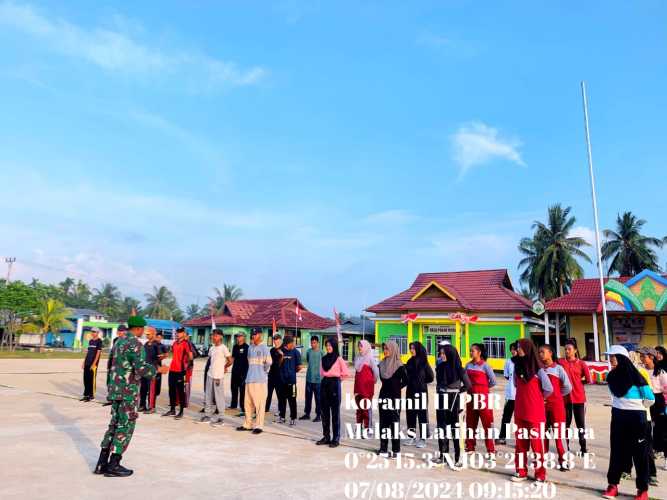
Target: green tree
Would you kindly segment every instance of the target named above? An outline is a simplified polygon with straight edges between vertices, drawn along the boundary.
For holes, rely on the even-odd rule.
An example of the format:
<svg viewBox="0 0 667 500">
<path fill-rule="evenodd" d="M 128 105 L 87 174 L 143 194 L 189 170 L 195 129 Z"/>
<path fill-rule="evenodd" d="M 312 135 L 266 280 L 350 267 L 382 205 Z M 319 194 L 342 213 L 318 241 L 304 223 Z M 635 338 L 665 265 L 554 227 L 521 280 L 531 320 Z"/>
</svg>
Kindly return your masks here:
<svg viewBox="0 0 667 500">
<path fill-rule="evenodd" d="M 149 293 L 145 294 L 146 302 L 147 304 L 144 311 L 147 316 L 157 319 L 173 319 L 174 315 L 179 308 L 175 297 L 171 291 L 165 286 L 155 287 L 154 285 L 153 289 L 153 293 Z"/>
<path fill-rule="evenodd" d="M 0 348 L 6 347 L 10 350 L 15 349 L 15 337 L 22 327 L 25 320 L 37 311 L 40 299 L 38 292 L 33 288 L 20 281 L 13 281 L 8 284 L 3 280 L 0 286 L 0 323 L 4 329 L 4 334 L 0 343 Z"/>
<path fill-rule="evenodd" d="M 622 276 L 630 276 L 635 275 L 646 269 L 653 271 L 659 271 L 660 267 L 655 249 L 663 247 L 663 239 L 642 235 L 642 228 L 646 222 L 628 211 L 617 215 L 615 230 L 605 229 L 603 233 L 605 240 L 601 248 L 602 257 L 605 262 L 611 261 L 608 270 L 609 274 L 617 273 Z"/>
<path fill-rule="evenodd" d="M 196 304 L 190 304 L 190 305 L 186 307 L 185 314 L 185 318 L 188 319 L 192 319 L 202 315 L 202 310 L 200 310 L 200 307 Z"/>
<path fill-rule="evenodd" d="M 122 322 L 127 322 L 128 318 L 132 315 L 133 311 L 140 316 L 143 312 L 141 306 L 140 300 L 129 296 L 123 298 L 122 303 L 120 307 L 120 313 L 117 319 Z"/>
<path fill-rule="evenodd" d="M 121 312 L 122 300 L 122 295 L 116 286 L 110 283 L 103 283 L 100 288 L 94 290 L 93 301 L 95 308 L 109 318 L 115 318 L 119 316 Z"/>
<path fill-rule="evenodd" d="M 209 300 L 216 311 L 220 311 L 223 309 L 225 302 L 234 301 L 241 299 L 243 295 L 242 289 L 236 285 L 223 283 L 223 289 L 221 290 L 216 287 L 213 288 L 214 292 L 214 297 L 209 297 Z"/>
<path fill-rule="evenodd" d="M 532 238 L 524 238 L 520 241 L 519 250 L 525 257 L 519 262 L 519 269 L 524 268 L 520 279 L 529 286 L 529 291 L 541 298 L 548 300 L 566 293 L 569 289 L 573 280 L 583 277 L 583 270 L 577 259 L 592 262 L 582 248 L 591 245 L 581 237 L 569 236 L 576 222 L 576 218 L 570 215 L 571 207 L 564 208 L 559 204 L 548 207 L 548 215 L 546 224 L 536 220 L 533 225 L 534 233 Z"/>
<path fill-rule="evenodd" d="M 66 318 L 72 313 L 63 303 L 54 299 L 48 298 L 40 301 L 38 305 L 37 310 L 30 322 L 26 326 L 28 330 L 36 331 L 41 334 L 40 347 L 44 346 L 45 337 L 48 332 L 57 332 L 64 329 L 74 329 L 73 324 Z"/>
</svg>

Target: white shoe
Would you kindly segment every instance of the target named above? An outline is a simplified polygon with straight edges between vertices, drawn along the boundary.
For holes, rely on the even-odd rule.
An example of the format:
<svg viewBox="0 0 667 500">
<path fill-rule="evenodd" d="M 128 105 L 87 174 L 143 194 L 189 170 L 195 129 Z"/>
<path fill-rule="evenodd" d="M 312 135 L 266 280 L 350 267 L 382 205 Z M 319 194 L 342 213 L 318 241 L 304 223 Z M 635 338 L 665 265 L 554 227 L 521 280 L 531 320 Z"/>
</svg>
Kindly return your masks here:
<svg viewBox="0 0 667 500">
<path fill-rule="evenodd" d="M 522 482 L 527 480 L 528 479 L 527 476 L 522 476 L 518 474 L 520 473 L 515 473 L 511 478 L 512 481 L 515 482 Z"/>
<path fill-rule="evenodd" d="M 463 470 L 463 465 L 461 461 L 460 460 L 454 464 L 449 468 L 454 471 L 458 471 L 456 472 Z"/>
<path fill-rule="evenodd" d="M 219 418 L 219 419 L 211 421 L 211 426 L 218 427 L 224 426 L 224 422 L 222 418 Z"/>
<path fill-rule="evenodd" d="M 665 456 L 665 461 L 663 467 L 663 469 L 667 471 L 667 456 Z"/>
<path fill-rule="evenodd" d="M 417 440 L 415 445 L 417 449 L 422 449 L 426 447 L 426 442 L 424 439 L 421 439 Z"/>
<path fill-rule="evenodd" d="M 405 445 L 410 446 L 415 446 L 418 440 L 416 439 L 418 438 L 410 438 L 405 444 Z"/>
</svg>

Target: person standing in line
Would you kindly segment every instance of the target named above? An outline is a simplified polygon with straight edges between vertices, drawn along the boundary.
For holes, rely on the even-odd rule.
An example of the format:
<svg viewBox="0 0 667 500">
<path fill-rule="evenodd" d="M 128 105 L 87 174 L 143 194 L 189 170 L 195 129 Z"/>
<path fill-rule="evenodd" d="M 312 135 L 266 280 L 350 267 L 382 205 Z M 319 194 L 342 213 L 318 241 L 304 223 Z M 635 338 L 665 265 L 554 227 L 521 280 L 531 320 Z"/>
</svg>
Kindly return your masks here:
<svg viewBox="0 0 667 500">
<path fill-rule="evenodd" d="M 471 361 L 466 364 L 466 371 L 472 385 L 473 400 L 467 403 L 466 410 L 466 427 L 475 431 L 480 420 L 484 431 L 486 449 L 488 453 L 495 453 L 495 448 L 494 438 L 491 434 L 493 430 L 493 409 L 489 407 L 490 401 L 488 397 L 489 390 L 496 385 L 496 379 L 493 371 L 486 361 L 486 349 L 483 344 L 473 343 L 470 349 Z M 476 442 L 475 438 L 466 438 L 466 452 L 474 452 Z"/>
<path fill-rule="evenodd" d="M 667 372 L 664 368 L 665 364 L 660 362 L 658 358 L 658 351 L 649 347 L 644 347 L 639 350 L 642 362 L 649 373 L 650 383 L 655 399 L 655 404 L 651 406 L 650 412 L 653 424 L 652 435 L 652 447 L 654 452 L 661 453 L 665 456 L 664 469 L 667 470 L 667 410 L 666 406 L 667 390 Z"/>
<path fill-rule="evenodd" d="M 216 328 L 212 331 L 211 336 L 212 344 L 209 350 L 209 369 L 207 373 L 205 397 L 205 415 L 199 419 L 198 423 L 209 423 L 212 425 L 223 425 L 223 417 L 214 418 L 216 409 L 224 413 L 225 404 L 224 381 L 224 375 L 232 364 L 232 357 L 227 347 L 222 343 L 223 335 L 222 330 Z"/>
<path fill-rule="evenodd" d="M 571 393 L 572 387 L 569 378 L 561 364 L 558 364 L 556 353 L 553 347 L 547 344 L 539 347 L 539 356 L 543 366 L 543 369 L 549 377 L 551 383 L 554 391 L 547 397 L 545 402 L 546 430 L 553 430 L 555 434 L 556 449 L 558 458 L 559 470 L 564 471 L 570 470 L 565 459 L 566 445 L 565 432 L 567 428 L 565 424 L 566 416 L 564 398 Z M 549 439 L 545 434 L 544 439 L 544 452 L 549 453 Z"/>
<path fill-rule="evenodd" d="M 111 368 L 113 360 L 113 348 L 116 344 L 118 340 L 126 337 L 127 327 L 124 325 L 120 325 L 117 330 L 117 335 L 113 340 L 111 346 L 109 350 L 109 355 L 107 361 L 107 375 L 106 379 L 107 391 L 110 383 Z M 103 404 L 103 406 L 110 406 L 112 401 L 108 401 Z"/>
<path fill-rule="evenodd" d="M 340 408 L 342 396 L 341 395 L 341 379 L 348 377 L 349 375 L 347 364 L 344 359 L 340 356 L 337 339 L 330 337 L 325 342 L 326 353 L 321 360 L 321 378 L 322 390 L 321 394 L 323 438 L 316 442 L 317 445 L 328 445 L 331 449 L 340 445 Z"/>
<path fill-rule="evenodd" d="M 618 486 L 622 474 L 625 470 L 630 456 L 636 470 L 636 483 L 637 491 L 636 500 L 648 500 L 649 476 L 649 442 L 646 438 L 647 418 L 647 408 L 653 405 L 655 400 L 650 385 L 631 362 L 629 353 L 625 347 L 613 344 L 605 354 L 609 356 L 611 368 L 607 377 L 608 387 L 612 396 L 612 404 L 610 438 L 610 456 L 607 476 L 608 486 L 602 496 L 604 498 L 613 499 L 618 497 Z"/>
<path fill-rule="evenodd" d="M 245 420 L 242 426 L 237 427 L 237 431 L 252 431 L 253 434 L 259 434 L 263 432 L 267 391 L 268 373 L 272 364 L 272 360 L 268 346 L 262 340 L 262 331 L 260 328 L 253 330 L 251 338 L 252 343 L 247 351 L 248 369 L 244 385 L 245 389 Z M 255 416 L 255 423 L 253 429 L 253 413 Z"/>
<path fill-rule="evenodd" d="M 412 436 L 406 444 L 411 446 L 413 445 L 419 448 L 424 448 L 427 444 L 425 438 L 428 431 L 428 385 L 434 381 L 434 373 L 428 362 L 428 358 L 426 350 L 420 342 L 411 342 L 410 349 L 412 355 L 406 364 L 408 383 L 406 390 L 406 399 L 408 406 L 406 410 L 406 416 L 408 433 Z"/>
<path fill-rule="evenodd" d="M 189 407 L 190 397 L 191 397 L 192 379 L 193 374 L 194 370 L 194 359 L 199 357 L 199 353 L 196 347 L 192 341 L 190 336 L 188 332 L 182 327 L 179 328 L 185 331 L 185 337 L 188 343 L 192 355 L 187 365 L 185 376 L 185 408 Z"/>
<path fill-rule="evenodd" d="M 155 401 L 156 397 L 155 392 L 155 377 L 149 378 L 142 378 L 140 385 L 140 401 L 138 411 L 148 414 L 155 412 Z M 161 365 L 158 355 L 159 353 L 159 346 L 155 339 L 156 329 L 148 326 L 144 330 L 147 341 L 144 345 L 145 357 L 145 361 L 157 368 Z"/>
<path fill-rule="evenodd" d="M 248 370 L 248 346 L 245 340 L 245 334 L 241 333 L 236 333 L 236 343 L 233 347 L 232 352 L 233 364 L 231 378 L 231 390 L 232 394 L 229 409 L 234 409 L 239 408 L 239 416 L 244 416 L 245 382 Z"/>
<path fill-rule="evenodd" d="M 513 382 L 514 366 L 512 359 L 517 353 L 517 342 L 512 342 L 510 346 L 511 357 L 505 361 L 503 372 L 503 375 L 506 380 L 505 391 L 505 405 L 504 405 L 499 435 L 498 444 L 505 445 L 507 441 L 507 427 L 510 423 L 513 417 L 515 400 L 515 394 L 516 390 Z"/>
<path fill-rule="evenodd" d="M 207 380 L 209 369 L 210 369 L 211 359 L 210 354 L 207 358 L 206 364 L 205 364 L 203 380 L 204 384 L 204 401 L 206 401 L 207 384 Z M 200 413 L 205 413 L 206 410 L 205 403 L 204 406 L 201 408 Z M 212 331 L 211 333 L 211 337 L 213 335 Z"/>
<path fill-rule="evenodd" d="M 145 353 L 142 344 L 138 339 L 142 336 L 146 323 L 143 317 L 131 316 L 128 320 L 130 335 L 126 338 L 121 338 L 114 348 L 114 354 L 108 398 L 112 403 L 111 408 L 111 416 L 108 428 L 101 443 L 101 452 L 94 471 L 95 474 L 102 474 L 107 477 L 128 477 L 134 472 L 120 465 L 123 453 L 127 450 L 133 434 L 138 416 L 137 405 L 140 377 L 154 377 L 156 372 L 155 367 L 144 360 Z M 166 373 L 169 368 L 165 366 L 158 369 L 161 373 Z"/>
<path fill-rule="evenodd" d="M 306 352 L 307 371 L 306 374 L 305 400 L 304 415 L 300 417 L 300 420 L 309 420 L 312 407 L 312 400 L 315 399 L 315 417 L 312 422 L 319 422 L 321 418 L 320 402 L 321 382 L 320 366 L 321 367 L 322 352 L 320 348 L 319 339 L 317 336 L 312 336 L 310 340 L 311 346 Z"/>
<path fill-rule="evenodd" d="M 278 401 L 280 401 L 280 367 L 282 356 L 281 348 L 282 346 L 282 337 L 278 334 L 274 334 L 272 340 L 273 346 L 270 350 L 272 361 L 271 367 L 268 374 L 268 391 L 266 403 L 266 413 L 270 412 L 273 394 L 275 391 Z M 279 415 L 279 411 L 274 414 L 277 418 Z"/>
<path fill-rule="evenodd" d="M 565 397 L 566 417 L 566 429 L 570 428 L 573 418 L 577 427 L 581 454 L 587 453 L 587 448 L 585 434 L 585 413 L 586 395 L 584 384 L 591 384 L 591 377 L 589 369 L 586 363 L 579 358 L 579 354 L 577 346 L 576 339 L 570 337 L 565 344 L 565 357 L 558 360 L 559 364 L 565 369 L 572 386 L 572 391 Z M 569 439 L 566 439 L 568 450 L 570 450 Z"/>
<path fill-rule="evenodd" d="M 358 345 L 358 350 L 359 354 L 355 357 L 354 364 L 355 368 L 354 393 L 355 401 L 357 406 L 356 415 L 356 423 L 361 425 L 363 431 L 366 428 L 368 435 L 372 434 L 372 427 L 370 406 L 373 398 L 375 386 L 379 378 L 379 370 L 373 353 L 371 344 L 365 340 L 361 340 Z M 361 409 L 362 401 L 368 405 L 368 409 Z"/>
<path fill-rule="evenodd" d="M 183 418 L 184 409 L 186 404 L 185 383 L 186 372 L 189 364 L 193 358 L 189 343 L 186 338 L 186 334 L 183 328 L 176 329 L 177 340 L 171 345 L 172 358 L 168 373 L 170 408 L 163 416 L 173 416 L 177 419 Z M 178 415 L 175 410 L 178 403 L 180 410 Z"/>
<path fill-rule="evenodd" d="M 544 400 L 553 393 L 553 387 L 549 377 L 544 370 L 540 368 L 537 351 L 532 340 L 523 338 L 518 341 L 517 354 L 513 359 L 515 367 L 514 378 L 514 383 L 516 387 L 515 408 L 514 416 L 517 429 L 515 436 L 515 465 L 516 473 L 510 480 L 517 482 L 528 480 L 527 471 L 529 462 L 528 452 L 531 448 L 535 455 L 535 483 L 544 483 L 546 479 L 546 469 L 544 463 L 544 444 L 542 430 L 546 422 L 546 413 Z"/>
<path fill-rule="evenodd" d="M 96 388 L 96 375 L 100 357 L 103 346 L 103 340 L 99 338 L 100 330 L 95 327 L 90 330 L 90 337 L 85 358 L 82 362 L 83 378 L 84 391 L 83 396 L 79 401 L 88 402 L 94 399 Z"/>
<path fill-rule="evenodd" d="M 285 423 L 287 405 L 289 405 L 290 413 L 289 425 L 293 427 L 296 423 L 297 409 L 297 396 L 296 375 L 302 368 L 300 352 L 295 348 L 295 343 L 294 338 L 290 336 L 286 336 L 282 350 L 282 355 L 280 371 L 281 391 L 281 397 L 279 400 L 279 423 Z"/>
<path fill-rule="evenodd" d="M 436 412 L 439 456 L 431 461 L 436 466 L 441 466 L 447 462 L 446 457 L 449 452 L 449 436 L 451 436 L 454 448 L 454 464 L 452 468 L 457 471 L 462 469 L 460 457 L 460 435 L 459 414 L 462 410 L 461 399 L 461 393 L 472 389 L 472 385 L 466 371 L 463 367 L 459 354 L 455 347 L 448 343 L 438 347 L 438 362 L 436 366 L 436 389 L 438 401 Z"/>
<path fill-rule="evenodd" d="M 163 335 L 161 331 L 157 331 L 155 337 L 156 346 L 158 354 L 158 366 L 161 366 L 164 359 L 168 356 L 169 352 L 169 347 L 163 343 Z M 155 401 L 157 398 L 161 393 L 162 379 L 161 373 L 158 372 L 155 378 Z"/>
<path fill-rule="evenodd" d="M 400 424 L 401 392 L 403 388 L 407 386 L 408 382 L 406 369 L 401 360 L 398 344 L 394 341 L 388 341 L 383 346 L 384 357 L 379 364 L 379 372 L 382 385 L 379 394 L 379 407 L 380 447 L 378 454 L 385 458 L 395 458 L 396 454 L 400 453 Z M 390 439 L 393 447 L 390 453 L 388 449 Z"/>
</svg>

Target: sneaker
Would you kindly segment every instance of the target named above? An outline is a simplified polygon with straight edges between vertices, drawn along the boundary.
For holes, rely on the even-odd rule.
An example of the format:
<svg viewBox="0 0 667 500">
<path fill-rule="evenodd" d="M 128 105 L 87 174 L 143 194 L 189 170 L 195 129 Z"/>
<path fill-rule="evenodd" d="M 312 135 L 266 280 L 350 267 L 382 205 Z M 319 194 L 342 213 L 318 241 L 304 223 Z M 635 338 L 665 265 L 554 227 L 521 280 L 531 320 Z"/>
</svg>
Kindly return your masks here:
<svg viewBox="0 0 667 500">
<path fill-rule="evenodd" d="M 340 445 L 339 441 L 332 441 L 329 445 L 330 448 L 334 448 L 339 446 Z"/>
<path fill-rule="evenodd" d="M 372 428 L 368 428 L 366 433 L 369 439 L 372 439 L 374 435 L 374 432 Z"/>
<path fill-rule="evenodd" d="M 224 426 L 224 422 L 222 418 L 218 418 L 217 420 L 212 420 L 211 422 L 211 426 L 217 427 L 220 426 Z"/>
<path fill-rule="evenodd" d="M 632 476 L 631 473 L 625 472 L 621 474 L 621 480 L 632 480 Z"/>
<path fill-rule="evenodd" d="M 651 476 L 649 479 L 649 485 L 652 486 L 659 486 L 659 482 L 656 476 Z"/>
<path fill-rule="evenodd" d="M 516 482 L 522 482 L 528 480 L 527 475 L 516 472 L 511 478 L 511 481 Z"/>
<path fill-rule="evenodd" d="M 320 416 L 316 416 L 312 421 L 313 422 L 321 422 L 321 418 Z M 666 471 L 667 469 L 667 460 L 666 462 Z"/>
<path fill-rule="evenodd" d="M 238 431 L 251 431 L 252 429 L 245 428 L 244 426 L 239 426 L 235 429 Z"/>
<path fill-rule="evenodd" d="M 295 426 L 296 424 L 296 420 L 294 419 L 290 419 L 289 424 L 289 426 Z"/>
<path fill-rule="evenodd" d="M 559 471 L 566 472 L 571 470 L 569 465 L 565 462 L 559 464 L 558 469 Z"/>
<path fill-rule="evenodd" d="M 665 461 L 663 465 L 663 470 L 666 470 L 667 472 L 667 456 L 665 456 Z"/>
<path fill-rule="evenodd" d="M 614 499 L 618 497 L 618 487 L 615 485 L 608 485 L 607 489 L 605 491 L 602 495 L 602 498 L 610 499 Z"/>
<path fill-rule="evenodd" d="M 506 445 L 507 443 L 506 439 L 499 439 L 496 441 L 498 445 Z"/>
<path fill-rule="evenodd" d="M 441 467 L 445 465 L 446 461 L 441 457 L 430 458 L 430 462 L 429 464 L 433 467 Z"/>
<path fill-rule="evenodd" d="M 633 498 L 636 500 L 649 500 L 648 493 L 647 489 L 646 491 L 640 492 L 638 491 L 636 496 Z"/>
<path fill-rule="evenodd" d="M 451 467 L 450 465 L 450 469 L 457 472 L 463 470 L 463 465 L 460 459 L 459 458 Z"/>
<path fill-rule="evenodd" d="M 299 417 L 299 420 L 310 420 L 310 416 L 306 414 L 302 415 L 304 416 Z"/>
<path fill-rule="evenodd" d="M 410 446 L 415 446 L 418 441 L 418 439 L 413 437 L 414 438 L 410 438 L 405 444 L 405 445 Z"/>
<path fill-rule="evenodd" d="M 285 418 L 280 417 L 275 421 L 279 424 L 285 424 L 286 422 Z"/>
<path fill-rule="evenodd" d="M 197 423 L 212 423 L 211 418 L 205 415 L 201 417 L 198 419 L 194 421 Z"/>
<path fill-rule="evenodd" d="M 144 412 L 148 409 L 144 406 L 140 406 L 137 410 L 139 412 Z"/>
<path fill-rule="evenodd" d="M 546 483 L 546 479 L 544 478 L 535 478 L 534 483 L 534 484 L 539 485 L 541 485 Z"/>
<path fill-rule="evenodd" d="M 87 396 L 84 396 L 78 401 L 83 402 L 88 402 L 92 399 Z"/>
<path fill-rule="evenodd" d="M 389 459 L 393 458 L 393 456 L 392 452 L 388 451 L 378 451 L 378 455 L 383 458 Z"/>
<path fill-rule="evenodd" d="M 245 417 L 245 413 L 244 411 L 240 411 L 238 415 L 240 417 Z"/>
<path fill-rule="evenodd" d="M 263 431 L 264 430 L 260 428 L 256 428 L 252 430 L 252 434 L 253 434 L 257 435 L 262 433 Z"/>
<path fill-rule="evenodd" d="M 201 408 L 203 409 L 200 409 L 199 413 L 205 413 L 205 408 Z"/>
<path fill-rule="evenodd" d="M 147 409 L 142 413 L 147 414 L 153 414 L 157 411 L 153 408 L 149 409 Z"/>
<path fill-rule="evenodd" d="M 175 410 L 171 409 L 160 416 L 164 417 L 171 416 L 175 416 L 176 414 Z"/>
<path fill-rule="evenodd" d="M 276 412 L 272 415 L 277 418 L 280 416 L 280 413 L 278 412 Z"/>
<path fill-rule="evenodd" d="M 423 439 L 418 439 L 416 443 L 416 448 L 421 449 L 425 448 L 426 446 L 426 441 Z"/>
<path fill-rule="evenodd" d="M 328 445 L 332 442 L 327 438 L 325 438 L 323 437 L 314 444 L 319 445 Z"/>
</svg>

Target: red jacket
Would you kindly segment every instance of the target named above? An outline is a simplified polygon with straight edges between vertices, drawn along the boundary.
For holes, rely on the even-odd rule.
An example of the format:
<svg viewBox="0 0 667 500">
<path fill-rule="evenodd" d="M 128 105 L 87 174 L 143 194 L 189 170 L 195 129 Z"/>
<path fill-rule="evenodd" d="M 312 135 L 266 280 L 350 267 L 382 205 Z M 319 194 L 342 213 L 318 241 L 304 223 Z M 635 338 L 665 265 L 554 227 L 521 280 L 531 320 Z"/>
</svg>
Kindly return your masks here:
<svg viewBox="0 0 667 500">
<path fill-rule="evenodd" d="M 358 394 L 365 398 L 372 398 L 374 393 L 375 383 L 373 371 L 366 363 L 360 371 L 356 372 L 354 383 L 354 394 Z"/>
<path fill-rule="evenodd" d="M 184 340 L 185 341 L 175 341 L 172 345 L 172 351 L 173 355 L 170 367 L 170 371 L 175 372 L 185 372 L 188 368 L 190 359 L 189 357 L 191 350 L 188 341 Z"/>
<path fill-rule="evenodd" d="M 546 423 L 545 400 L 553 393 L 553 387 L 549 378 L 545 371 L 540 369 L 536 375 L 531 379 L 526 381 L 514 374 L 514 381 L 516 388 L 516 393 L 514 415 L 516 421 L 522 420 L 535 424 Z"/>
<path fill-rule="evenodd" d="M 564 368 L 569 378 L 572 385 L 572 390 L 570 394 L 565 397 L 565 402 L 568 403 L 580 404 L 586 402 L 586 397 L 585 390 L 583 385 L 591 383 L 591 379 L 590 372 L 586 363 L 582 360 L 577 358 L 573 361 L 562 359 L 558 360 L 559 364 Z"/>
</svg>

